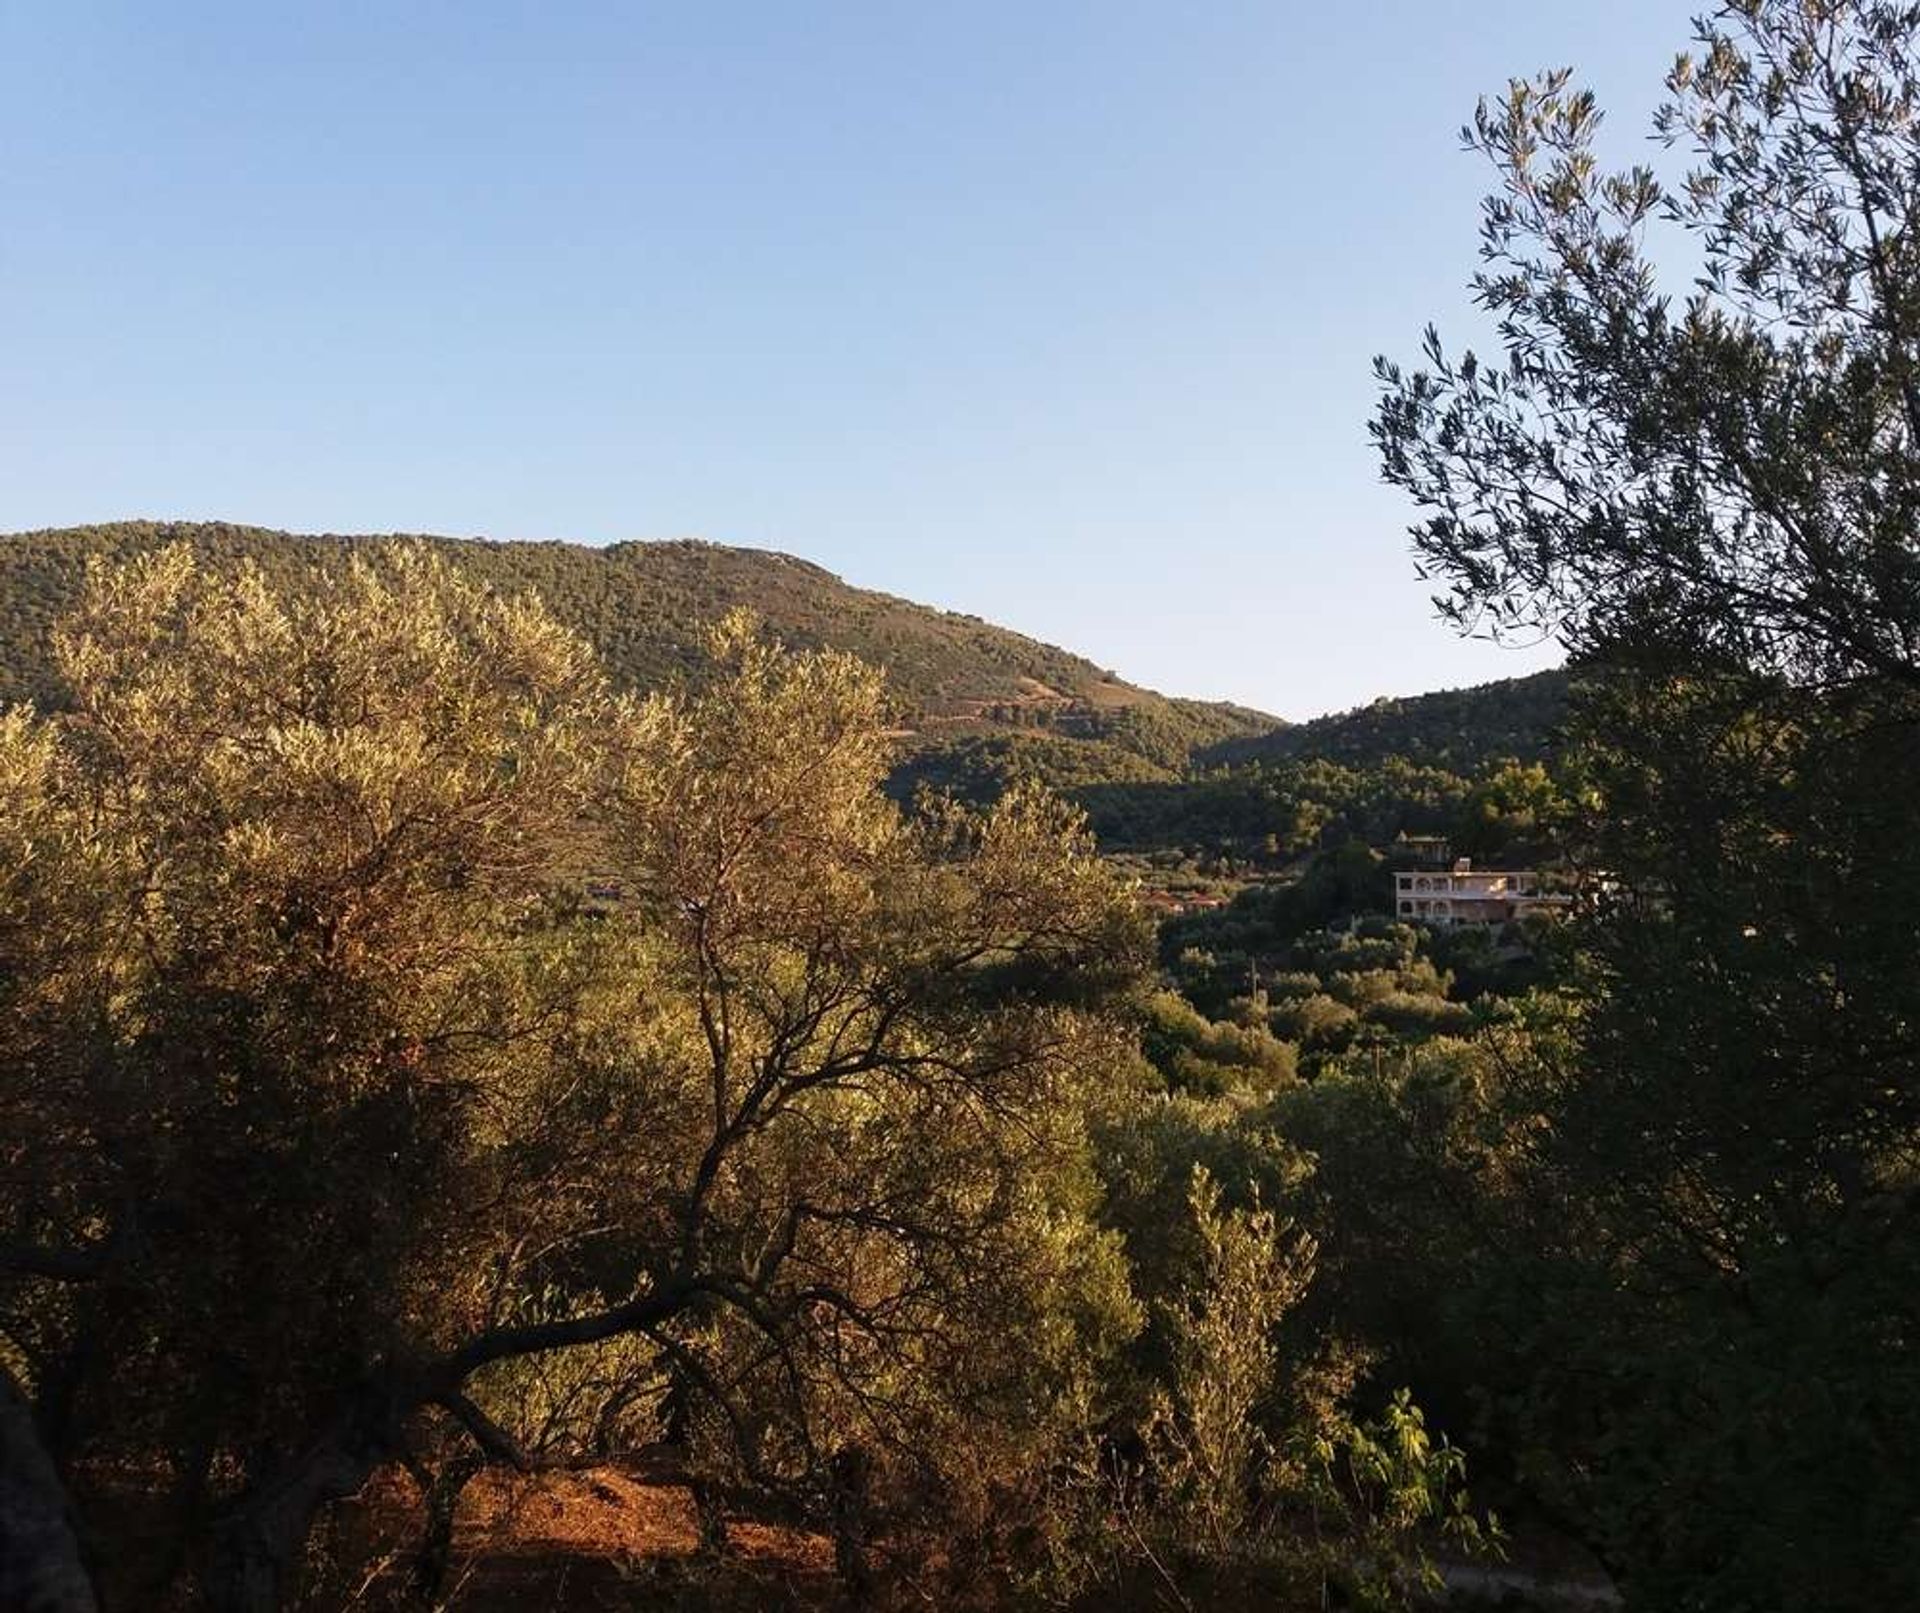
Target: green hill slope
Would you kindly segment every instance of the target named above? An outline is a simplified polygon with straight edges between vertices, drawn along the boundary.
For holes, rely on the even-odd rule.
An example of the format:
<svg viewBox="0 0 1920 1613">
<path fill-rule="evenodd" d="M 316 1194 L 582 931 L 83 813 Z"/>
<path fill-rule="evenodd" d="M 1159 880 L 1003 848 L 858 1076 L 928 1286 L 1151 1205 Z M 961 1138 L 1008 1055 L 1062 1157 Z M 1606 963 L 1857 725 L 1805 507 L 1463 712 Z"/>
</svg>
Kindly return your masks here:
<svg viewBox="0 0 1920 1613">
<path fill-rule="evenodd" d="M 1067 744 L 1074 766 L 1104 777 L 1116 766 L 1128 774 L 1175 775 L 1198 748 L 1273 728 L 1275 718 L 1237 707 L 1173 699 L 1124 683 L 1082 658 L 967 615 L 940 611 L 849 585 L 819 566 L 781 554 L 696 542 L 626 543 L 600 548 L 561 543 L 506 543 L 421 537 L 500 592 L 534 591 L 599 648 L 617 680 L 641 689 L 698 666 L 701 630 L 733 606 L 750 606 L 788 644 L 849 650 L 885 669 L 906 725 L 928 749 L 995 734 Z M 0 536 L 0 703 L 58 700 L 47 657 L 47 629 L 78 594 L 90 556 L 124 558 L 169 542 L 184 542 L 218 565 L 252 561 L 275 579 L 293 580 L 371 537 L 302 536 L 224 524 L 130 522 Z"/>
<path fill-rule="evenodd" d="M 1352 767 L 1376 766 L 1392 758 L 1467 774 L 1501 758 L 1535 761 L 1548 754 L 1567 710 L 1568 675 L 1560 669 L 1528 676 L 1404 698 L 1383 698 L 1363 707 L 1258 734 L 1231 736 L 1201 750 L 1194 761 L 1213 767 L 1317 759 Z"/>
</svg>

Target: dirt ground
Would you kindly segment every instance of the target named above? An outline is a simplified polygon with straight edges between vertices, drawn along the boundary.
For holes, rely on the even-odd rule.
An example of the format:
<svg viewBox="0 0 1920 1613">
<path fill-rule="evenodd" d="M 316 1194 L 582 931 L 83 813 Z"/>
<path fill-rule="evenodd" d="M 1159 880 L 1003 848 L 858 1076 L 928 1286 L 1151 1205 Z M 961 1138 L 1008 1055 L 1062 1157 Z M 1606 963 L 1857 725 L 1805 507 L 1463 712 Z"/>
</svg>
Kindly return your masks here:
<svg viewBox="0 0 1920 1613">
<path fill-rule="evenodd" d="M 641 1460 L 615 1465 L 521 1475 L 491 1468 L 467 1485 L 456 1513 L 453 1552 L 437 1606 L 451 1613 L 594 1613 L 614 1609 L 826 1609 L 839 1604 L 831 1542 L 817 1535 L 765 1521 L 729 1520 L 727 1553 L 719 1563 L 701 1560 L 696 1511 L 689 1491 L 666 1466 Z M 381 1473 L 358 1498 L 337 1508 L 321 1547 L 322 1575 L 308 1604 L 312 1610 L 420 1608 L 425 1604 L 409 1593 L 409 1579 L 419 1538 L 418 1491 L 403 1472 Z"/>
<path fill-rule="evenodd" d="M 424 1600 L 414 1584 L 424 1517 L 419 1490 L 404 1469 L 383 1469 L 356 1497 L 331 1509 L 311 1540 L 304 1613 L 634 1613 L 652 1610 L 728 1613 L 762 1609 L 823 1613 L 846 1607 L 830 1538 L 764 1516 L 730 1515 L 724 1554 L 703 1555 L 695 1502 L 671 1453 L 658 1449 L 618 1463 L 521 1475 L 502 1468 L 484 1469 L 461 1492 L 446 1575 L 434 1600 Z M 1606 1613 L 1619 1599 L 1595 1563 L 1549 1530 L 1522 1528 L 1502 1561 L 1438 1560 L 1450 1606 L 1530 1608 L 1545 1613 Z M 138 1549 L 143 1494 L 150 1502 L 152 1485 L 123 1486 L 118 1538 L 135 1549 L 95 1557 L 111 1613 L 154 1613 L 152 1566 Z M 944 1565 L 945 1591 L 893 1574 L 876 1560 L 886 1607 L 952 1607 L 955 1563 Z M 1086 1604 L 1090 1607 L 1143 1609 L 1170 1605 L 1151 1583 Z M 1234 1595 L 1232 1606 L 1277 1609 L 1290 1603 Z M 1200 1595 L 1192 1606 L 1226 1605 Z"/>
</svg>

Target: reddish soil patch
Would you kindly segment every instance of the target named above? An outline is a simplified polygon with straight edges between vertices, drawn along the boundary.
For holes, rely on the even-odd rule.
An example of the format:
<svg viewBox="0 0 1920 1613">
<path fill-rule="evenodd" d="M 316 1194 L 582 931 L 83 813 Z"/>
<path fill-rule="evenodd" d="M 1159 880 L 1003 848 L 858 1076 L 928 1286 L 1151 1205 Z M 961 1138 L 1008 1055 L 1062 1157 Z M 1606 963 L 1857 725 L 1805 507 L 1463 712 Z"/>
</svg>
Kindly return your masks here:
<svg viewBox="0 0 1920 1613">
<path fill-rule="evenodd" d="M 456 1513 L 454 1547 L 439 1606 L 452 1613 L 598 1613 L 604 1609 L 824 1609 L 839 1603 L 830 1541 L 768 1520 L 729 1519 L 727 1555 L 720 1562 L 700 1558 L 696 1511 L 687 1487 L 659 1465 L 641 1462 L 523 1475 L 489 1469 L 469 1483 Z M 313 1607 L 375 1609 L 424 1605 L 406 1593 L 421 1520 L 416 1489 L 403 1473 L 383 1473 L 336 1515 L 332 1541 L 335 1566 Z"/>
</svg>

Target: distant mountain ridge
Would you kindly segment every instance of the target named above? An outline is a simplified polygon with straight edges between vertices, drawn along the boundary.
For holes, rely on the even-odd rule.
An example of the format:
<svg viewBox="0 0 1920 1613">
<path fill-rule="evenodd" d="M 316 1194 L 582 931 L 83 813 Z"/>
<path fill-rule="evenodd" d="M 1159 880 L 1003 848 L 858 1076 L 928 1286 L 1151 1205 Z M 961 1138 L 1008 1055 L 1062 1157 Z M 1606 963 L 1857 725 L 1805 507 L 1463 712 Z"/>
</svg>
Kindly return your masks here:
<svg viewBox="0 0 1920 1613">
<path fill-rule="evenodd" d="M 1171 777 L 1205 746 L 1272 730 L 1280 720 L 1244 707 L 1173 698 L 1126 683 L 1080 656 L 983 621 L 855 587 L 817 565 L 783 554 L 686 540 L 591 547 L 557 542 L 508 542 L 397 534 L 428 545 L 501 593 L 534 592 L 597 647 L 617 681 L 643 689 L 699 668 L 702 629 L 735 606 L 752 607 L 780 639 L 799 647 L 829 646 L 856 654 L 884 669 L 905 722 L 927 746 L 992 735 L 1044 736 L 1097 774 L 1117 766 Z M 254 562 L 272 579 L 294 585 L 332 556 L 382 540 L 374 536 L 306 535 L 228 524 L 135 521 L 0 536 L 0 703 L 58 700 L 47 650 L 50 625 L 77 598 L 90 557 L 122 559 L 171 543 L 184 543 L 215 566 Z"/>
</svg>

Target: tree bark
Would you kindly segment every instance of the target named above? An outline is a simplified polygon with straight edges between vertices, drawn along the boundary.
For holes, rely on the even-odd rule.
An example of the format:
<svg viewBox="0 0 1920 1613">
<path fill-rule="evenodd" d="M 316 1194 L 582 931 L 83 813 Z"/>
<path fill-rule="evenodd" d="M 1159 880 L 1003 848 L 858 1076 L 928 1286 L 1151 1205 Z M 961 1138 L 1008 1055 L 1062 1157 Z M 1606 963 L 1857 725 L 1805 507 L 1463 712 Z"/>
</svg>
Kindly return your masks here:
<svg viewBox="0 0 1920 1613">
<path fill-rule="evenodd" d="M 447 1460 L 434 1476 L 423 1498 L 424 1517 L 421 1544 L 413 1569 L 412 1584 L 415 1595 L 423 1604 L 436 1606 L 451 1564 L 457 1507 L 462 1491 L 486 1463 L 480 1453 L 463 1453 Z"/>
<path fill-rule="evenodd" d="M 390 1452 L 380 1440 L 354 1437 L 352 1429 L 323 1438 L 267 1481 L 253 1488 L 213 1527 L 203 1581 L 203 1600 L 212 1613 L 278 1613 L 295 1588 L 301 1558 L 314 1519 L 322 1507 L 356 1493 Z"/>
<path fill-rule="evenodd" d="M 20 1613 L 97 1613 L 98 1602 L 73 1524 L 66 1491 L 35 1427 L 31 1408 L 9 1375 L 0 1370 L 0 1607 Z"/>
<path fill-rule="evenodd" d="M 836 1568 L 847 1597 L 855 1607 L 866 1607 L 873 1601 L 874 1581 L 868 1557 L 869 1494 L 872 1466 L 870 1455 L 859 1446 L 847 1446 L 836 1452 L 830 1464 L 832 1519 Z"/>
<path fill-rule="evenodd" d="M 599 1341 L 643 1330 L 685 1309 L 699 1297 L 699 1290 L 682 1279 L 614 1308 L 574 1318 L 498 1328 L 477 1336 L 431 1367 L 416 1373 L 394 1373 L 362 1387 L 332 1424 L 303 1453 L 252 1486 L 213 1527 L 203 1579 L 203 1599 L 212 1613 L 277 1613 L 292 1591 L 311 1524 L 322 1507 L 357 1493 L 380 1464 L 400 1454 L 399 1428 L 409 1414 L 432 1402 L 451 1409 L 485 1449 L 500 1433 L 461 1395 L 460 1386 L 475 1372 L 495 1361 Z"/>
</svg>

